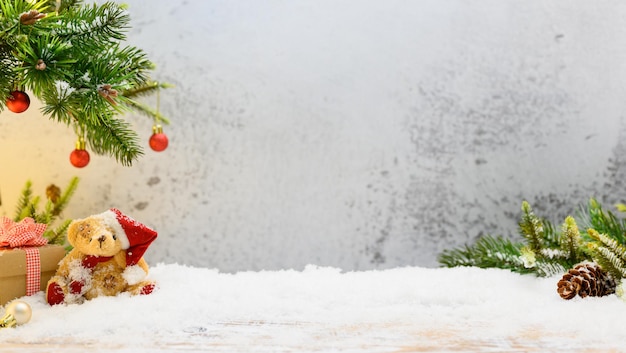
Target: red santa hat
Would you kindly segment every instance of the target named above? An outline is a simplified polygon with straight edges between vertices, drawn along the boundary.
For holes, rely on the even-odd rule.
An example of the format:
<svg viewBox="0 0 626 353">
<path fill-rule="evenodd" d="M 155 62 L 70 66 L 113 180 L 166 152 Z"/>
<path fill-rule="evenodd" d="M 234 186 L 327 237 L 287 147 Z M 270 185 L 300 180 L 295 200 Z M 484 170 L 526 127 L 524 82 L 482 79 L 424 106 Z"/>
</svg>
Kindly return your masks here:
<svg viewBox="0 0 626 353">
<path fill-rule="evenodd" d="M 122 245 L 122 249 L 126 249 L 126 258 L 127 266 L 132 266 L 137 264 L 144 254 L 148 247 L 157 237 L 157 232 L 143 224 L 138 222 L 124 214 L 116 208 L 112 208 L 100 215 L 104 222 L 113 229 L 115 233 L 120 240 Z"/>
</svg>

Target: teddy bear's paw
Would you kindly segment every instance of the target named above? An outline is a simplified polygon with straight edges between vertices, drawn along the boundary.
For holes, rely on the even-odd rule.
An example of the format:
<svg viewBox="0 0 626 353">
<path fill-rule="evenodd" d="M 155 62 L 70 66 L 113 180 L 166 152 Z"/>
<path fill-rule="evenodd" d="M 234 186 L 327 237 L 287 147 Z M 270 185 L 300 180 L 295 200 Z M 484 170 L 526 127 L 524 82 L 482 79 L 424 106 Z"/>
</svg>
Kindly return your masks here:
<svg viewBox="0 0 626 353">
<path fill-rule="evenodd" d="M 155 288 L 155 284 L 154 283 L 150 283 L 142 287 L 142 288 L 139 294 L 142 295 L 147 295 L 152 293 Z"/>
<path fill-rule="evenodd" d="M 152 282 L 144 281 L 142 282 L 129 287 L 129 292 L 134 295 L 146 295 L 150 294 L 154 291 L 156 287 L 156 283 Z"/>
<path fill-rule="evenodd" d="M 47 302 L 51 305 L 57 305 L 63 303 L 65 299 L 65 295 L 63 290 L 60 285 L 56 282 L 51 281 L 48 285 L 46 293 L 46 298 Z"/>
<path fill-rule="evenodd" d="M 85 283 L 84 281 L 71 281 L 69 285 L 70 293 L 73 294 L 81 294 L 83 290 Z"/>
</svg>

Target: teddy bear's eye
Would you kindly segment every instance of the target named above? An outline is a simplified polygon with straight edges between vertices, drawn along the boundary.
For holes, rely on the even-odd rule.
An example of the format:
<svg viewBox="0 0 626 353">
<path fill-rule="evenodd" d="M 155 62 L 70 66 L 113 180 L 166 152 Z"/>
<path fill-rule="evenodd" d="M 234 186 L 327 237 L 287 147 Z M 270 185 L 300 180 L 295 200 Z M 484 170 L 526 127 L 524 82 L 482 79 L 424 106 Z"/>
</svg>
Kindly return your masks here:
<svg viewBox="0 0 626 353">
<path fill-rule="evenodd" d="M 112 237 L 114 241 L 115 239 L 116 241 L 117 237 L 114 233 Z"/>
</svg>

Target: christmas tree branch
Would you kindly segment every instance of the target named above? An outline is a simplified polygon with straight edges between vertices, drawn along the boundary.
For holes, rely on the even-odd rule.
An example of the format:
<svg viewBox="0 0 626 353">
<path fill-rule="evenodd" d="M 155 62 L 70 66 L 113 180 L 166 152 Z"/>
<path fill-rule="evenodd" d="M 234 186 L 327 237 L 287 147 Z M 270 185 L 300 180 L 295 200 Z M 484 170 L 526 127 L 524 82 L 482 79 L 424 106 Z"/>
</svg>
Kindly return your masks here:
<svg viewBox="0 0 626 353">
<path fill-rule="evenodd" d="M 108 150 L 122 165 L 130 165 L 134 159 L 143 154 L 143 150 L 138 143 L 139 139 L 137 135 L 133 130 L 129 128 L 129 124 L 124 121 L 101 115 L 97 124 L 99 125 L 97 129 L 91 128 L 93 134 L 87 135 L 87 141 L 92 149 L 97 153 L 103 153 Z"/>
<path fill-rule="evenodd" d="M 136 86 L 125 90 L 123 93 L 124 96 L 130 98 L 135 98 L 143 96 L 150 95 L 157 93 L 161 89 L 165 89 L 175 87 L 168 83 L 152 81 L 140 86 Z"/>
<path fill-rule="evenodd" d="M 110 2 L 102 4 L 83 5 L 83 1 L 59 0 L 16 0 L 12 1 L 0 1 L 0 111 L 5 107 L 7 100 L 13 92 L 30 90 L 43 103 L 42 112 L 51 118 L 83 132 L 95 153 L 110 155 L 123 165 L 130 165 L 143 153 L 137 143 L 136 134 L 130 130 L 130 125 L 113 117 L 133 110 L 161 121 L 168 122 L 159 112 L 135 102 L 134 97 L 152 93 L 168 86 L 162 83 L 153 84 L 148 74 L 154 69 L 154 65 L 143 51 L 133 46 L 123 46 L 119 43 L 124 40 L 130 23 L 130 18 L 125 6 Z"/>
<path fill-rule="evenodd" d="M 165 124 L 169 124 L 171 122 L 167 118 L 159 113 L 154 109 L 146 105 L 133 100 L 129 100 L 127 105 L 133 108 L 135 112 L 140 113 L 143 115 L 154 118 L 156 122 L 157 120 Z"/>
<path fill-rule="evenodd" d="M 99 6 L 97 5 L 76 7 L 76 6 L 67 7 L 63 18 L 64 22 L 57 30 L 58 35 L 63 38 L 72 41 L 80 41 L 93 40 L 106 43 L 125 40 L 126 37 L 124 32 L 129 28 L 130 19 L 125 7 L 111 2 L 107 2 Z"/>
</svg>

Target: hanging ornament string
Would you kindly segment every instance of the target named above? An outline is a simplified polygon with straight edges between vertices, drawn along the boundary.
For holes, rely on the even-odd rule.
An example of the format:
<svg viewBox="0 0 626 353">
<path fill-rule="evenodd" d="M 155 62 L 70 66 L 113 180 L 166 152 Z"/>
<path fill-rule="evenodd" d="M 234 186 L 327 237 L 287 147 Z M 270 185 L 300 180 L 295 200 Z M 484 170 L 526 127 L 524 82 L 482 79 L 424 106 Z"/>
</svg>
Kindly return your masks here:
<svg viewBox="0 0 626 353">
<path fill-rule="evenodd" d="M 149 145 L 153 151 L 160 152 L 166 149 L 169 143 L 168 138 L 164 133 L 161 125 L 160 106 L 160 87 L 158 82 L 156 82 L 157 91 L 156 92 L 156 110 L 154 118 L 153 132 L 149 140 Z"/>
<path fill-rule="evenodd" d="M 156 109 L 154 118 L 155 124 L 160 125 L 161 121 L 160 112 L 160 89 L 159 82 L 156 82 L 156 89 L 157 87 L 156 96 Z"/>
</svg>

